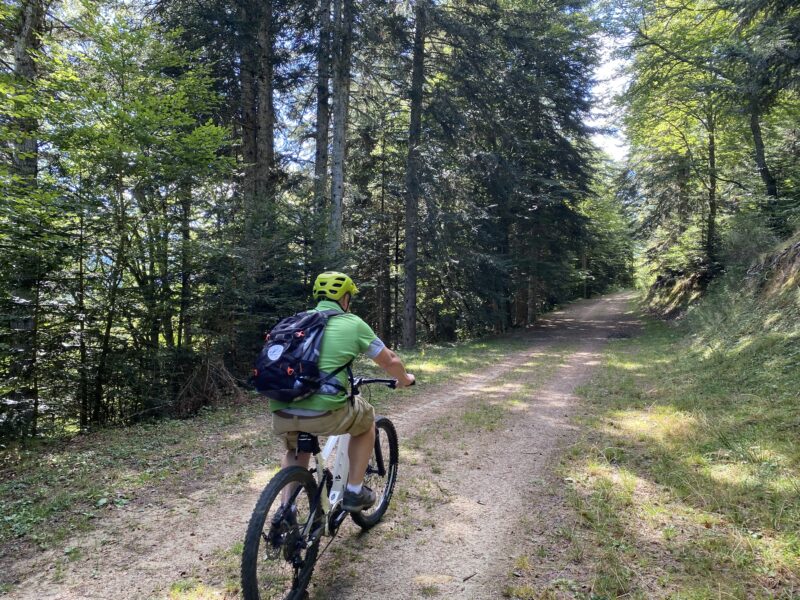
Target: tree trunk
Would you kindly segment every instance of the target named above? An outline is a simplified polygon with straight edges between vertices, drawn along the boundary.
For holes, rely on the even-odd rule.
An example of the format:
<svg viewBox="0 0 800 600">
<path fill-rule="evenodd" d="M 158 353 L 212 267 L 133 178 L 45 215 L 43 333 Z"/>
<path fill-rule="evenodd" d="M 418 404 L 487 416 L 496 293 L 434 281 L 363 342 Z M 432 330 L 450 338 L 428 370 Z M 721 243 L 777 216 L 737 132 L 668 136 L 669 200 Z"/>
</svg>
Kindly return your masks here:
<svg viewBox="0 0 800 600">
<path fill-rule="evenodd" d="M 521 278 L 516 284 L 513 300 L 514 319 L 513 324 L 516 327 L 523 327 L 527 325 L 527 280 L 523 282 Z"/>
<path fill-rule="evenodd" d="M 255 173 L 257 156 L 257 102 L 255 86 L 256 58 L 255 49 L 255 39 L 251 32 L 253 15 L 245 6 L 245 0 L 241 0 L 239 6 L 239 16 L 241 27 L 241 44 L 239 60 L 239 77 L 241 100 L 241 124 L 243 172 L 242 190 L 243 204 L 246 213 L 252 210 L 255 203 L 256 189 Z"/>
<path fill-rule="evenodd" d="M 531 275 L 528 278 L 527 305 L 527 325 L 531 326 L 535 323 L 537 316 L 537 297 L 535 280 Z"/>
<path fill-rule="evenodd" d="M 85 218 L 83 204 L 81 198 L 80 207 L 78 261 L 79 265 L 77 299 L 77 308 L 79 324 L 79 355 L 80 359 L 79 374 L 79 390 L 78 388 L 80 413 L 79 419 L 81 432 L 88 430 L 89 420 L 88 373 L 86 335 L 85 327 L 86 321 L 85 290 L 85 266 L 84 262 L 85 248 Z"/>
<path fill-rule="evenodd" d="M 324 224 L 328 209 L 327 192 L 329 183 L 328 172 L 330 112 L 329 100 L 330 96 L 331 44 L 331 0 L 320 0 L 318 12 L 319 32 L 319 43 L 317 51 L 318 70 L 317 75 L 317 100 L 316 117 L 314 177 L 314 207 L 316 215 L 315 221 L 318 226 Z M 314 243 L 317 250 L 316 259 L 321 252 L 319 241 L 315 238 Z"/>
<path fill-rule="evenodd" d="M 331 258 L 336 256 L 341 246 L 344 186 L 344 173 L 350 86 L 350 71 L 353 18 L 353 0 L 334 0 L 334 65 L 333 88 L 333 122 L 331 206 L 331 216 L 329 228 L 329 250 Z"/>
<path fill-rule="evenodd" d="M 274 135 L 274 126 L 275 120 L 273 90 L 274 45 L 273 22 L 273 0 L 265 0 L 260 6 L 257 40 L 258 44 L 258 66 L 256 82 L 257 100 L 256 164 L 255 169 L 257 213 L 264 216 L 271 203 L 273 191 L 275 160 Z"/>
<path fill-rule="evenodd" d="M 172 236 L 171 222 L 166 198 L 161 198 L 161 213 L 157 229 L 158 269 L 158 283 L 155 287 L 157 304 L 157 314 L 162 331 L 161 335 L 169 348 L 174 350 L 175 344 L 175 333 L 173 325 L 174 309 L 170 267 L 170 240 Z"/>
<path fill-rule="evenodd" d="M 424 47 L 426 23 L 426 7 L 424 1 L 418 0 L 415 10 L 416 19 L 412 61 L 412 70 L 410 96 L 410 118 L 408 142 L 408 153 L 405 180 L 406 188 L 405 217 L 406 221 L 405 232 L 405 258 L 404 262 L 405 278 L 405 294 L 403 328 L 403 347 L 412 349 L 416 344 L 417 249 L 418 229 L 418 209 L 421 192 L 420 178 L 421 172 L 421 161 L 420 152 L 422 105 L 424 77 Z"/>
<path fill-rule="evenodd" d="M 13 398 L 29 404 L 33 412 L 28 433 L 32 436 L 37 435 L 39 409 L 37 365 L 39 336 L 39 319 L 42 258 L 40 249 L 24 244 L 15 249 L 19 254 L 18 268 L 11 276 L 12 297 L 22 300 L 12 300 L 11 328 L 12 334 L 10 339 L 14 358 L 9 367 L 9 378 L 13 383 Z M 15 86 L 20 93 L 32 93 L 38 77 L 34 53 L 41 48 L 40 36 L 44 27 L 45 6 L 40 0 L 23 0 L 19 6 L 16 22 L 18 26 L 13 33 L 13 73 Z M 24 200 L 28 198 L 34 199 L 38 186 L 38 122 L 34 117 L 22 115 L 10 119 L 11 140 L 11 170 L 13 186 L 8 190 L 14 195 L 18 194 Z"/>
<path fill-rule="evenodd" d="M 40 330 L 38 326 L 41 319 L 41 284 L 39 262 L 37 259 L 37 268 L 38 274 L 34 289 L 33 323 L 32 340 L 32 344 L 33 352 L 30 358 L 30 364 L 26 374 L 26 381 L 30 381 L 30 396 L 32 397 L 33 407 L 30 436 L 35 438 L 38 433 L 39 406 L 40 404 L 38 378 L 38 355 Z"/>
<path fill-rule="evenodd" d="M 765 150 L 760 123 L 760 115 L 755 102 L 750 103 L 750 127 L 754 143 L 754 150 L 755 158 L 759 173 L 765 186 L 767 195 L 774 199 L 778 199 L 778 194 L 777 183 L 767 164 L 765 154 Z"/>
<path fill-rule="evenodd" d="M 159 341 L 161 318 L 159 307 L 159 290 L 156 282 L 157 274 L 157 266 L 160 262 L 158 232 L 153 222 L 155 215 L 147 215 L 146 227 L 147 265 L 144 274 L 144 280 L 140 284 L 145 310 L 142 320 L 147 327 L 147 344 L 154 357 L 159 345 Z M 137 188 L 133 192 L 140 207 L 146 202 L 143 192 Z"/>
<path fill-rule="evenodd" d="M 14 74 L 17 84 L 23 89 L 34 84 L 37 77 L 37 66 L 33 55 L 41 46 L 40 36 L 44 26 L 44 6 L 40 0 L 24 0 L 20 8 L 19 29 L 15 32 L 14 45 Z M 25 185 L 34 185 L 37 176 L 38 146 L 36 135 L 38 124 L 35 118 L 27 116 L 14 118 L 14 128 L 18 133 L 13 142 L 12 166 L 14 174 L 21 178 Z"/>
<path fill-rule="evenodd" d="M 706 232 L 706 258 L 709 265 L 713 268 L 717 261 L 716 251 L 717 245 L 716 221 L 717 217 L 717 179 L 716 160 L 715 117 L 712 111 L 707 117 L 708 133 L 708 165 L 709 171 L 708 194 L 708 212 Z"/>
<path fill-rule="evenodd" d="M 191 249 L 191 197 L 192 191 L 189 184 L 183 184 L 180 191 L 181 215 L 181 281 L 180 302 L 177 346 L 181 348 L 191 349 L 192 341 L 192 322 L 190 314 L 190 309 L 192 292 L 191 287 L 192 262 Z"/>
<path fill-rule="evenodd" d="M 581 254 L 581 266 L 583 282 L 583 299 L 589 299 L 588 282 L 589 277 L 588 268 L 588 256 L 587 251 L 584 247 Z"/>
<path fill-rule="evenodd" d="M 380 196 L 381 218 L 381 233 L 379 245 L 380 261 L 378 280 L 378 328 L 381 339 L 388 342 L 391 338 L 391 319 L 392 309 L 391 290 L 390 227 L 385 208 L 385 202 L 387 183 L 386 145 L 386 130 L 382 126 L 381 159 L 381 179 Z"/>
<path fill-rule="evenodd" d="M 400 342 L 399 337 L 402 329 L 400 303 L 400 289 L 401 289 L 399 272 L 401 263 L 400 258 L 400 220 L 395 218 L 394 227 L 394 267 L 395 273 L 393 291 L 393 319 L 392 332 L 393 334 L 392 343 L 396 344 Z"/>
<path fill-rule="evenodd" d="M 689 183 L 691 175 L 691 168 L 689 160 L 686 156 L 679 156 L 679 161 L 677 177 L 678 193 L 678 204 L 679 232 L 682 233 L 689 226 L 692 210 L 690 206 L 690 201 L 691 197 Z"/>
<path fill-rule="evenodd" d="M 512 320 L 512 316 L 511 295 L 512 297 L 510 275 L 503 270 L 497 269 L 498 283 L 498 287 L 501 293 L 499 301 L 498 328 L 501 333 L 506 332 L 510 327 Z M 510 216 L 506 207 L 504 207 L 502 213 L 501 221 L 502 233 L 500 251 L 500 255 L 506 259 L 511 256 L 511 245 L 512 229 Z M 508 202 L 507 196 L 504 202 Z"/>
</svg>

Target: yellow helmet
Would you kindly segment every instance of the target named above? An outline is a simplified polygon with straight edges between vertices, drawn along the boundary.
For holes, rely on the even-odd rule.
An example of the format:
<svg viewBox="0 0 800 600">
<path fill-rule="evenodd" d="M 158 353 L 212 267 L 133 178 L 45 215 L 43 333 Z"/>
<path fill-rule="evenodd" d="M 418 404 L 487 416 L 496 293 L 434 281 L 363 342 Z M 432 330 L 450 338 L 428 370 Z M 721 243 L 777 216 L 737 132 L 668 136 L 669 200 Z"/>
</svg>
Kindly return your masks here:
<svg viewBox="0 0 800 600">
<path fill-rule="evenodd" d="M 324 297 L 336 301 L 340 300 L 347 292 L 354 296 L 358 293 L 358 289 L 350 277 L 344 273 L 332 271 L 326 271 L 317 276 L 313 288 L 313 298 L 320 299 Z"/>
</svg>

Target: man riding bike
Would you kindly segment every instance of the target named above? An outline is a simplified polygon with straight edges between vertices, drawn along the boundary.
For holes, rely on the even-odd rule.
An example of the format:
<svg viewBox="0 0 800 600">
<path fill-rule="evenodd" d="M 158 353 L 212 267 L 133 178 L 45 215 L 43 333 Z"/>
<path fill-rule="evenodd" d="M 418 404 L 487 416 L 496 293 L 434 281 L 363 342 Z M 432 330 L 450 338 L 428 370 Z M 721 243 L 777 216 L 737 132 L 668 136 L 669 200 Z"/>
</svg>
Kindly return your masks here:
<svg viewBox="0 0 800 600">
<path fill-rule="evenodd" d="M 376 500 L 375 493 L 362 484 L 375 441 L 374 410 L 370 404 L 358 396 L 349 401 L 345 392 L 347 376 L 343 368 L 361 353 L 365 354 L 391 376 L 397 379 L 399 388 L 414 384 L 414 375 L 407 373 L 400 358 L 386 346 L 363 320 L 349 311 L 353 297 L 359 292 L 349 275 L 328 270 L 315 279 L 313 294 L 318 303 L 314 311 L 336 310 L 338 314 L 329 319 L 324 331 L 318 364 L 322 374 L 338 373 L 332 377 L 338 381 L 323 384 L 319 392 L 305 399 L 288 403 L 270 400 L 270 409 L 273 414 L 273 431 L 284 439 L 287 452 L 282 462 L 282 467 L 298 465 L 308 469 L 311 453 L 297 451 L 298 431 L 317 435 L 331 435 L 350 434 L 349 452 L 350 470 L 342 507 L 345 511 L 356 512 L 372 507 Z"/>
</svg>

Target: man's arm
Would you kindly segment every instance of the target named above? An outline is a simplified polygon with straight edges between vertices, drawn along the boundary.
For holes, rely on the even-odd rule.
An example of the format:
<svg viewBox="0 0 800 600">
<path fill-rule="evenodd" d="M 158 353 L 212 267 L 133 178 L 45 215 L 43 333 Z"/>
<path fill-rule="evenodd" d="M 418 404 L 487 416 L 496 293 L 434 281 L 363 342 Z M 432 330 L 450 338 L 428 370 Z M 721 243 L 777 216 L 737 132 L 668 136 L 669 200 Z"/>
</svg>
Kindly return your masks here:
<svg viewBox="0 0 800 600">
<path fill-rule="evenodd" d="M 390 375 L 398 380 L 399 387 L 406 387 L 411 385 L 415 382 L 415 378 L 413 374 L 407 373 L 405 368 L 400 358 L 392 351 L 385 346 L 373 359 L 375 363 Z"/>
</svg>

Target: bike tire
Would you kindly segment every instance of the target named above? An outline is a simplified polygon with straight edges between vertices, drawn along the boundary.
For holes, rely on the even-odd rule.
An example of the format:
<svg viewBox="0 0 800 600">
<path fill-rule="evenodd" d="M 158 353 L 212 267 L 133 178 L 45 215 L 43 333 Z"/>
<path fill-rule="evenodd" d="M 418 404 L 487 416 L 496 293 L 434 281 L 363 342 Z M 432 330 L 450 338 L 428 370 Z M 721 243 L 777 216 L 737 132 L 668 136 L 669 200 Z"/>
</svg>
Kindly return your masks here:
<svg viewBox="0 0 800 600">
<path fill-rule="evenodd" d="M 282 469 L 271 480 L 260 495 L 248 524 L 242 556 L 241 571 L 243 600 L 301 600 L 306 597 L 306 590 L 314 568 L 319 548 L 321 520 L 317 497 L 317 485 L 311 473 L 306 469 L 296 466 Z M 285 490 L 297 511 L 288 518 L 276 518 L 277 512 L 281 510 L 281 500 Z M 303 531 L 310 522 L 309 534 L 303 539 Z"/>
<path fill-rule="evenodd" d="M 352 520 L 360 527 L 365 530 L 375 526 L 381 519 L 388 508 L 396 482 L 397 476 L 399 457 L 398 437 L 393 423 L 387 417 L 377 417 L 375 422 L 376 430 L 375 446 L 366 473 L 364 483 L 376 492 L 377 498 L 375 505 L 369 509 L 351 514 Z M 384 475 L 380 475 L 378 461 L 380 455 L 385 470 Z"/>
</svg>

